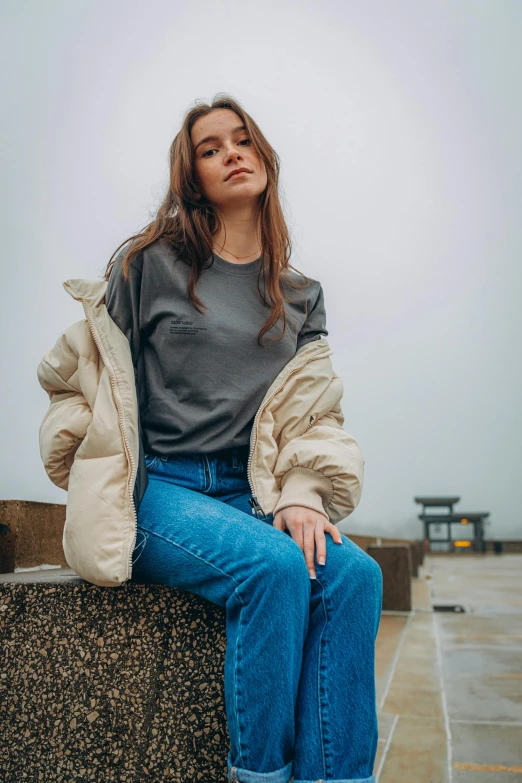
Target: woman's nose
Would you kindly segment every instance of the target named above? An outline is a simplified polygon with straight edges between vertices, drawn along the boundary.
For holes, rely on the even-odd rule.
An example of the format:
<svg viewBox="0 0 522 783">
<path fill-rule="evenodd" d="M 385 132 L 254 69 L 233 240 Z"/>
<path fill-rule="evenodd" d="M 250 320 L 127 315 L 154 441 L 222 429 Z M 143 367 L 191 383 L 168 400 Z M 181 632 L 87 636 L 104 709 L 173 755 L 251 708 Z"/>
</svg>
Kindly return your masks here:
<svg viewBox="0 0 522 783">
<path fill-rule="evenodd" d="M 227 151 L 225 158 L 227 161 L 231 159 L 235 159 L 240 160 L 242 159 L 241 153 L 237 150 L 233 148 L 231 148 L 231 149 Z"/>
</svg>

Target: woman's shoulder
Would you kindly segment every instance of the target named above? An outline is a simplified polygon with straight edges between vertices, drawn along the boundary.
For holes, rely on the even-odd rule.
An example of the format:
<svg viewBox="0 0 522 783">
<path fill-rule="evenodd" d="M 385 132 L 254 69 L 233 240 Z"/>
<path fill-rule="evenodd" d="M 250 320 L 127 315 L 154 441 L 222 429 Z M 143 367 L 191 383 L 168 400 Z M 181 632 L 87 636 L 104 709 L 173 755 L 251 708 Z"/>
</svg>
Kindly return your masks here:
<svg viewBox="0 0 522 783">
<path fill-rule="evenodd" d="M 179 259 L 179 255 L 165 237 L 159 237 L 151 243 L 140 249 L 131 259 L 130 266 L 141 273 L 146 269 L 148 265 L 155 264 L 167 261 L 170 263 Z M 128 251 L 132 246 L 132 241 L 129 241 L 119 250 L 114 262 L 114 266 L 121 268 L 124 259 Z"/>
<path fill-rule="evenodd" d="M 314 304 L 322 294 L 322 285 L 319 280 L 299 272 L 293 269 L 288 268 L 281 274 L 281 281 L 285 289 L 290 295 L 295 296 L 303 300 L 310 306 Z M 292 283 L 297 283 L 299 287 L 292 285 Z"/>
<path fill-rule="evenodd" d="M 160 236 L 155 240 L 144 248 L 143 247 L 142 254 L 143 258 L 147 260 L 161 260 L 168 259 L 169 261 L 178 260 L 179 256 L 172 244 L 165 236 Z"/>
</svg>

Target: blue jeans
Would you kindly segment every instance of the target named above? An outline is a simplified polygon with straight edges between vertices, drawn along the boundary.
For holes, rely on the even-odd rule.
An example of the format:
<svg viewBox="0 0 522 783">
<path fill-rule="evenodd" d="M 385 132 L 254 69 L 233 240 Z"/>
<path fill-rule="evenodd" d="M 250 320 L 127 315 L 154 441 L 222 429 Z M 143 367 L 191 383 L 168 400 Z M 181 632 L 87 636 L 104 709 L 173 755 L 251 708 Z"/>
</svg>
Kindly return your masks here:
<svg viewBox="0 0 522 783">
<path fill-rule="evenodd" d="M 326 565 L 315 564 L 317 579 L 310 579 L 303 552 L 288 532 L 274 528 L 272 514 L 265 521 L 253 515 L 248 499 L 251 495 L 246 470 L 248 447 L 236 447 L 207 455 L 146 456 L 149 483 L 138 511 L 138 531 L 134 550 L 132 579 L 142 583 L 158 583 L 196 593 L 226 609 L 225 704 L 230 742 L 227 779 L 244 783 L 289 783 L 293 774 L 295 783 L 374 783 L 373 770 L 378 740 L 374 667 L 375 641 L 379 625 L 382 602 L 382 573 L 377 563 L 345 535 L 341 546 L 326 533 Z"/>
</svg>

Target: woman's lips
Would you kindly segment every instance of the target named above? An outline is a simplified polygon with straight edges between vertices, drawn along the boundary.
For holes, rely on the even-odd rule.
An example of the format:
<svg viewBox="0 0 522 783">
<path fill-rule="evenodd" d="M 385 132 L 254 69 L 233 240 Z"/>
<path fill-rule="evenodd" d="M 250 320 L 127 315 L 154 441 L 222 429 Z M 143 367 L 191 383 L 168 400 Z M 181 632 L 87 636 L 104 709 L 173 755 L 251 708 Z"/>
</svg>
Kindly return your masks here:
<svg viewBox="0 0 522 783">
<path fill-rule="evenodd" d="M 231 175 L 229 178 L 230 179 L 250 173 L 251 172 L 242 171 Z"/>
</svg>

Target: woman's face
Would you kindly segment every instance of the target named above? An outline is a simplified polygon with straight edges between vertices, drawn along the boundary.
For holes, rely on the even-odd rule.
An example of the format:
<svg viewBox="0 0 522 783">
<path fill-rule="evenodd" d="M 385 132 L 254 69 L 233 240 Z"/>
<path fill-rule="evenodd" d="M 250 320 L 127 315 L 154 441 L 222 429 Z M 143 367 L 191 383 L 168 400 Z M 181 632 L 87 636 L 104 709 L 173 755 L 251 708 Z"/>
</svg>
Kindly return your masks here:
<svg viewBox="0 0 522 783">
<path fill-rule="evenodd" d="M 254 149 L 239 116 L 230 109 L 216 109 L 195 121 L 191 133 L 194 155 L 194 168 L 196 180 L 202 193 L 211 204 L 226 209 L 232 206 L 239 206 L 249 201 L 257 202 L 259 195 L 263 193 L 267 184 L 266 168 L 263 161 Z M 230 177 L 231 172 L 242 167 L 248 171 Z"/>
</svg>

